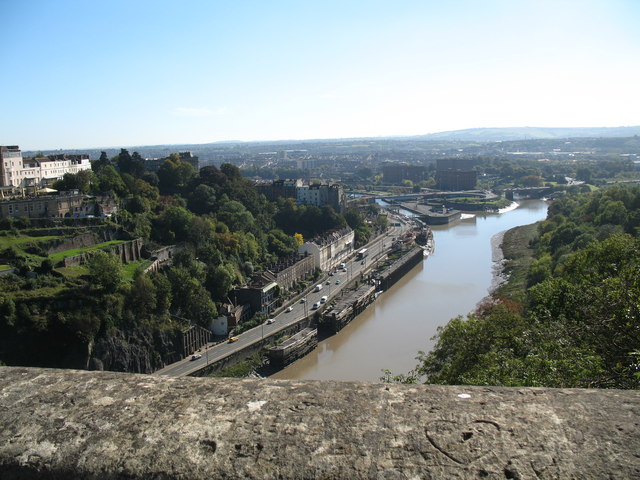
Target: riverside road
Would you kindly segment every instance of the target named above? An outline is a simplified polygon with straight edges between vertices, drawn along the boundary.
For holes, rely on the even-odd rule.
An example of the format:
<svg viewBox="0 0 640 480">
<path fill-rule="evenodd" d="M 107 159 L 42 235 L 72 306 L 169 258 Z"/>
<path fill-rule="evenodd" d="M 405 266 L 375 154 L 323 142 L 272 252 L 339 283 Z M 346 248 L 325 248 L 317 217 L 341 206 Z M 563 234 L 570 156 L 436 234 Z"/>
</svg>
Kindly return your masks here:
<svg viewBox="0 0 640 480">
<path fill-rule="evenodd" d="M 294 324 L 313 312 L 312 306 L 324 296 L 327 296 L 329 301 L 340 293 L 352 279 L 359 278 L 360 274 L 368 270 L 377 263 L 392 246 L 392 238 L 400 235 L 409 228 L 403 221 L 400 226 L 391 227 L 382 235 L 378 237 L 367 245 L 368 255 L 364 262 L 352 259 L 347 262 L 345 271 L 338 271 L 332 276 L 322 277 L 323 288 L 318 292 L 312 291 L 307 294 L 305 302 L 291 303 L 292 311 L 282 313 L 273 317 L 274 322 L 270 324 L 264 323 L 237 336 L 238 340 L 232 343 L 209 343 L 198 352 L 202 357 L 192 361 L 190 356 L 180 361 L 167 366 L 154 373 L 159 375 L 176 376 L 183 376 L 191 374 L 240 350 L 260 341 L 264 338 L 275 334 L 286 327 Z"/>
</svg>

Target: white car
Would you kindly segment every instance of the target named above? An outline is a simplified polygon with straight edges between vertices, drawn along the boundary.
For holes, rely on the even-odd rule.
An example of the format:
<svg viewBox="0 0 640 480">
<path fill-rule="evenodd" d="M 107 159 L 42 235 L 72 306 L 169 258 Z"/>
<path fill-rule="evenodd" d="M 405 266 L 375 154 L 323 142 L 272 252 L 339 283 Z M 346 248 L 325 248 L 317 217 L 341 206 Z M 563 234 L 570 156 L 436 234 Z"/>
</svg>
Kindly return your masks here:
<svg viewBox="0 0 640 480">
<path fill-rule="evenodd" d="M 270 318 L 266 320 L 266 324 L 270 324 L 274 323 L 274 319 L 272 318 Z"/>
<path fill-rule="evenodd" d="M 200 354 L 194 354 L 193 356 L 192 354 L 191 361 L 194 361 L 199 359 L 203 356 Z"/>
<path fill-rule="evenodd" d="M 287 313 L 292 311 L 294 309 L 292 308 L 294 307 L 291 306 L 287 307 L 286 311 Z"/>
</svg>

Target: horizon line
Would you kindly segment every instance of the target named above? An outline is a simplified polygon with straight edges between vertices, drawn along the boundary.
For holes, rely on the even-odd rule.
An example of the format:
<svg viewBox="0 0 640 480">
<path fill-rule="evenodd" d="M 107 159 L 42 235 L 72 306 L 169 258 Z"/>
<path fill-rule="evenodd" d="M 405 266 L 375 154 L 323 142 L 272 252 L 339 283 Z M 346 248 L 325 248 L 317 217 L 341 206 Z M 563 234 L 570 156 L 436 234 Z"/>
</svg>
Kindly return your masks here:
<svg viewBox="0 0 640 480">
<path fill-rule="evenodd" d="M 393 134 L 373 136 L 297 138 L 289 138 L 270 140 L 217 140 L 199 143 L 192 142 L 122 145 L 86 147 L 50 148 L 28 148 L 20 151 L 29 152 L 53 151 L 70 150 L 86 150 L 148 148 L 166 146 L 195 145 L 228 144 L 248 144 L 271 143 L 302 142 L 322 142 L 352 140 L 365 140 L 394 139 L 424 137 L 428 137 L 433 135 L 448 134 L 456 132 L 466 132 L 476 130 L 522 130 L 526 129 L 555 130 L 623 129 L 632 128 L 640 128 L 640 125 L 622 125 L 606 127 L 601 126 L 589 127 L 551 127 L 531 126 L 509 127 L 475 127 L 460 129 L 436 131 L 423 134 Z M 535 140 L 533 139 L 523 138 L 522 140 Z M 486 140 L 486 142 L 491 142 L 496 140 Z M 461 141 L 472 141 L 470 140 L 458 140 Z"/>
</svg>

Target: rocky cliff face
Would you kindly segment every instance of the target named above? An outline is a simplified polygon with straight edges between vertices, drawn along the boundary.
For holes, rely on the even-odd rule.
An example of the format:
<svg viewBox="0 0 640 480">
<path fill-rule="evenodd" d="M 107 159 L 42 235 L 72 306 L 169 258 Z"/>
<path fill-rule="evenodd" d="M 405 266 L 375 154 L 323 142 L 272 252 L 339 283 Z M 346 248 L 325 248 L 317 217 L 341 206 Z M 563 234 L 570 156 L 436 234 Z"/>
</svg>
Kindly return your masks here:
<svg viewBox="0 0 640 480">
<path fill-rule="evenodd" d="M 161 331 L 150 327 L 138 326 L 124 330 L 112 330 L 97 340 L 92 350 L 88 365 L 90 370 L 104 370 L 137 373 L 151 373 L 181 358 L 181 349 L 179 336 L 173 331 Z"/>
<path fill-rule="evenodd" d="M 9 365 L 40 366 L 48 367 L 99 370 L 107 370 L 137 373 L 151 373 L 181 358 L 181 332 L 170 330 L 163 330 L 143 325 L 132 325 L 122 329 L 113 329 L 98 335 L 95 341 L 88 341 L 87 336 L 78 334 L 80 327 L 77 322 L 64 324 L 60 323 L 51 324 L 44 330 L 32 326 L 19 330 L 0 329 L 0 358 Z"/>
</svg>

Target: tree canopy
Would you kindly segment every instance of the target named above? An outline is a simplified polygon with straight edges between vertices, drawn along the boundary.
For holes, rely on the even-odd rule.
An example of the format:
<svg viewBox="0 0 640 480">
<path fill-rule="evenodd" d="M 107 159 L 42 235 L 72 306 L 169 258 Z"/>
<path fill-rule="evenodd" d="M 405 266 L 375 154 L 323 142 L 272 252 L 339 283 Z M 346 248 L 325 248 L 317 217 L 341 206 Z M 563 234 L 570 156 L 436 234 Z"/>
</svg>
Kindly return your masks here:
<svg viewBox="0 0 640 480">
<path fill-rule="evenodd" d="M 548 218 L 539 227 L 540 236 L 534 245 L 537 257 L 530 267 L 525 304 L 518 304 L 496 297 L 465 318 L 458 317 L 439 329 L 435 347 L 428 353 L 421 352 L 417 369 L 401 381 L 423 379 L 431 383 L 521 386 L 638 388 L 640 384 L 640 263 L 640 238 L 637 220 L 640 209 L 640 187 L 616 187 L 593 193 L 567 196 L 550 205 Z"/>
</svg>

